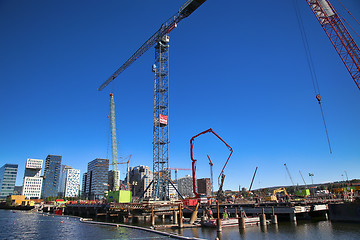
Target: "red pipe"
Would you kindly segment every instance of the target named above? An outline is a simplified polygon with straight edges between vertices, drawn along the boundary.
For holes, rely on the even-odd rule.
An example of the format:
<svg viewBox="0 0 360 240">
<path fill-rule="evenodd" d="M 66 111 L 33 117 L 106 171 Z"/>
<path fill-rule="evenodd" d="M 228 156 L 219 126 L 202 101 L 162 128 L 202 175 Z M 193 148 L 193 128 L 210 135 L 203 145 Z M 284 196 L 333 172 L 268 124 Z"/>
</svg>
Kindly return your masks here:
<svg viewBox="0 0 360 240">
<path fill-rule="evenodd" d="M 217 134 L 210 128 L 210 129 L 204 131 L 192 137 L 190 141 L 190 152 L 192 163 L 193 184 L 193 192 L 197 198 L 201 196 L 196 192 L 195 174 L 196 176 L 196 159 L 194 159 L 193 154 L 194 139 L 203 134 L 210 132 L 214 134 L 217 137 L 227 146 L 230 151 L 230 154 L 225 163 L 223 168 L 219 175 L 218 180 L 219 180 L 224 171 L 225 168 L 233 152 L 232 148 Z"/>
</svg>

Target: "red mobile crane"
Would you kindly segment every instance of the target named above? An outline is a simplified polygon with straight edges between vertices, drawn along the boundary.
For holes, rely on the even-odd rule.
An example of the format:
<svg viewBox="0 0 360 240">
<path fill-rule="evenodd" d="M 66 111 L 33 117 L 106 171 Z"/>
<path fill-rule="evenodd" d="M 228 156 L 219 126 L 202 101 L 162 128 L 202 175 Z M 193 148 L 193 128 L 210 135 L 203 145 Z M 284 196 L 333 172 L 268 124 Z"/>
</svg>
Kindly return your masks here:
<svg viewBox="0 0 360 240">
<path fill-rule="evenodd" d="M 226 166 L 233 152 L 232 148 L 217 134 L 210 128 L 210 129 L 204 131 L 192 137 L 190 141 L 190 153 L 192 162 L 192 166 L 193 184 L 193 193 L 196 195 L 194 196 L 198 198 L 200 197 L 200 193 L 199 195 L 196 188 L 195 176 L 196 174 L 196 159 L 194 159 L 193 154 L 193 150 L 194 142 L 195 138 L 196 138 L 203 134 L 210 132 L 212 133 L 222 141 L 227 147 L 230 151 L 230 153 L 219 175 L 218 180 L 220 183 L 220 177 L 222 177 L 221 186 L 222 186 L 224 176 L 223 173 Z"/>
<path fill-rule="evenodd" d="M 306 0 L 327 35 L 338 53 L 353 79 L 358 88 L 360 89 L 360 52 L 359 48 L 336 12 L 334 8 L 330 3 L 329 0 Z"/>
</svg>

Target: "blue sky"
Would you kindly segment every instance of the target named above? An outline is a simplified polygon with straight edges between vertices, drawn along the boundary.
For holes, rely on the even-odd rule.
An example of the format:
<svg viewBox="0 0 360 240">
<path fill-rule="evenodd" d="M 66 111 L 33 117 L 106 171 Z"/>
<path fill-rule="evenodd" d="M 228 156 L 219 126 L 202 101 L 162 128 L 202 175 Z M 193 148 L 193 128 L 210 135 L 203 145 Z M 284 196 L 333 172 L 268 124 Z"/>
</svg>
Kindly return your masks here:
<svg viewBox="0 0 360 240">
<path fill-rule="evenodd" d="M 259 167 L 253 188 L 292 184 L 282 164 L 287 164 L 295 182 L 301 184 L 300 169 L 307 182 L 311 182 L 308 173 L 314 173 L 314 183 L 341 180 L 345 170 L 350 178 L 360 178 L 360 104 L 360 93 L 320 25 L 304 0 L 297 1 L 304 23 L 323 100 L 323 106 L 333 152 L 330 156 L 319 106 L 315 97 L 292 1 L 288 0 L 266 1 L 221 1 L 209 0 L 188 18 L 183 20 L 170 35 L 170 112 L 169 117 L 170 139 L 170 167 L 191 168 L 189 141 L 191 137 L 211 127 L 233 148 L 234 153 L 225 170 L 225 189 L 237 189 L 238 185 L 249 187 L 255 167 Z M 48 154 L 62 155 L 64 164 L 86 171 L 87 163 L 93 159 L 111 157 L 109 141 L 109 93 L 113 92 L 115 96 L 119 155 L 125 157 L 132 154 L 131 165 L 152 165 L 153 77 L 151 67 L 154 62 L 154 49 L 151 49 L 101 92 L 96 89 L 170 17 L 177 12 L 183 1 L 154 0 L 150 1 L 131 0 L 111 1 L 4 1 L 0 2 L 0 82 L 0 165 L 7 163 L 19 163 L 17 185 L 21 185 L 26 158 L 45 159 Z M 211 134 L 196 138 L 194 151 L 198 162 L 197 177 L 210 177 L 206 153 L 214 160 L 214 177 L 218 175 L 228 155 L 228 149 Z M 360 20 L 360 2 L 356 0 L 342 0 L 343 4 Z M 348 17 L 337 1 L 332 0 L 333 4 L 341 14 Z M 192 172 L 183 170 L 178 175 L 183 176 Z M 356 41 L 360 45 L 360 39 L 353 34 Z M 359 33 L 360 25 L 353 25 Z"/>
</svg>

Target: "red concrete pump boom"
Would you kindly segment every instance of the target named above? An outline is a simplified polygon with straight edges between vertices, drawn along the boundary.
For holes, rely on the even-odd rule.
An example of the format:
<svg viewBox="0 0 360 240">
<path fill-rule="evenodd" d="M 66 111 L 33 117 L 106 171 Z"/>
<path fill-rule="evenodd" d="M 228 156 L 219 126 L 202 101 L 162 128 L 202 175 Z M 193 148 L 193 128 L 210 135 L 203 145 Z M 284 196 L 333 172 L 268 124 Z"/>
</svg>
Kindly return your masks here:
<svg viewBox="0 0 360 240">
<path fill-rule="evenodd" d="M 218 179 L 220 179 L 221 175 L 222 175 L 227 164 L 233 152 L 233 149 L 217 134 L 210 128 L 210 129 L 204 131 L 192 137 L 190 141 L 190 151 L 192 163 L 192 167 L 193 183 L 193 192 L 197 198 L 201 196 L 197 193 L 197 192 L 195 180 L 196 170 L 196 159 L 194 159 L 193 154 L 194 139 L 198 137 L 203 134 L 210 132 L 212 133 L 224 143 L 230 151 L 230 153 L 219 175 Z"/>
</svg>

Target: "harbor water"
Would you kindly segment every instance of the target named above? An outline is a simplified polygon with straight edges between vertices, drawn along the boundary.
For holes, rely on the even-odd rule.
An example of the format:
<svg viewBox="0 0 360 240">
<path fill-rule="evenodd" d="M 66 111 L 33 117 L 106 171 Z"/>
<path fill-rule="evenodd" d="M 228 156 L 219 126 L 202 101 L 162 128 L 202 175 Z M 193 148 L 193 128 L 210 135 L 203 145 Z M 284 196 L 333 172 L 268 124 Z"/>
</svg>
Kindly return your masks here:
<svg viewBox="0 0 360 240">
<path fill-rule="evenodd" d="M 120 227 L 97 225 L 81 223 L 77 217 L 51 215 L 47 214 L 35 213 L 28 211 L 20 211 L 0 210 L 0 239 L 85 239 L 89 240 L 96 239 L 127 239 L 131 240 L 140 239 L 169 239 L 169 237 L 139 230 Z M 244 231 L 239 230 L 238 227 L 229 227 L 223 228 L 222 234 L 218 234 L 215 229 L 195 228 L 190 228 L 179 230 L 174 230 L 168 229 L 164 231 L 182 234 L 184 236 L 201 238 L 206 239 L 225 239 L 268 240 L 301 240 L 305 239 L 314 240 L 333 240 L 337 239 L 356 240 L 360 239 L 360 224 L 356 223 L 335 223 L 328 221 L 299 221 L 296 225 L 288 222 L 280 222 L 278 226 L 270 225 L 265 228 L 257 226 L 249 227 Z"/>
</svg>

